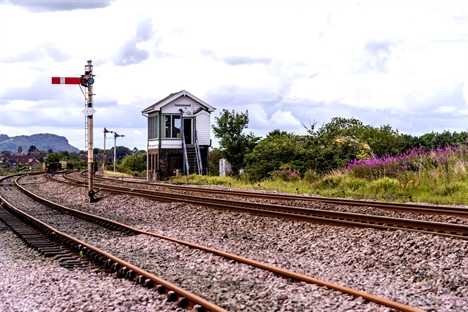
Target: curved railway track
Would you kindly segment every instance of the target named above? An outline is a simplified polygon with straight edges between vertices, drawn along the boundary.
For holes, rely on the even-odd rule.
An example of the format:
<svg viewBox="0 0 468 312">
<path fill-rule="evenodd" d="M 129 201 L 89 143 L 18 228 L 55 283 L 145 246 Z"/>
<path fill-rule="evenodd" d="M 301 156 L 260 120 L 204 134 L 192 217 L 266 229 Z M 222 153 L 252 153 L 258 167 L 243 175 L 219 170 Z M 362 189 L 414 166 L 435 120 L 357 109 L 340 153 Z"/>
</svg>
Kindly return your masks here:
<svg viewBox="0 0 468 312">
<path fill-rule="evenodd" d="M 96 187 L 108 192 L 133 196 L 138 196 L 154 200 L 169 202 L 180 202 L 219 209 L 224 209 L 273 217 L 331 225 L 337 225 L 353 227 L 367 227 L 388 230 L 403 230 L 429 234 L 434 234 L 461 239 L 468 239 L 468 225 L 457 224 L 380 216 L 365 214 L 306 208 L 294 206 L 252 202 L 244 200 L 234 200 L 214 198 L 162 191 L 143 189 L 143 185 L 138 184 L 132 187 L 124 187 L 111 184 L 95 183 Z M 464 208 L 424 206 L 414 205 L 357 201 L 368 206 L 376 205 L 380 208 L 403 210 L 407 212 L 438 213 L 449 214 L 457 216 L 468 217 L 468 210 Z M 280 198 L 291 200 L 317 200 L 329 203 L 340 204 L 351 202 L 353 206 L 358 205 L 356 201 L 327 199 L 321 198 L 273 194 L 270 198 L 276 200 Z M 86 187 L 84 180 L 73 178 L 64 173 L 66 181 L 50 177 L 55 181 L 72 185 Z M 245 192 L 233 192 L 237 195 L 241 194 L 255 197 L 262 196 L 269 199 L 268 194 Z M 208 189 L 203 189 L 202 193 L 207 194 Z M 221 194 L 216 189 L 213 194 Z M 221 192 L 226 195 L 226 190 Z"/>
<path fill-rule="evenodd" d="M 39 219 L 52 215 L 42 207 L 35 207 L 26 212 L 1 196 L 1 204 L 0 219 L 28 244 L 35 249 L 39 250 L 44 256 L 61 254 L 65 248 L 78 254 L 97 266 L 110 273 L 115 273 L 117 277 L 124 278 L 154 289 L 161 294 L 166 294 L 168 302 L 176 301 L 179 307 L 197 311 L 227 311 L 222 308 L 172 283 L 97 247 L 93 244 L 81 240 L 54 227 Z M 87 227 L 83 230 L 91 233 L 96 232 L 96 228 L 102 227 L 109 229 L 110 235 L 115 236 L 117 231 L 124 236 L 140 234 L 131 228 L 122 224 L 87 214 L 81 214 L 77 211 L 68 213 L 66 207 L 59 207 L 43 198 L 38 198 L 38 202 L 61 212 L 52 216 L 53 222 L 67 228 L 76 228 L 83 225 L 77 225 L 77 221 L 69 221 L 57 220 L 65 218 L 74 219 L 78 217 L 88 223 L 93 222 L 95 226 Z M 17 183 L 18 177 L 14 184 L 24 192 L 28 192 Z M 48 238 L 48 242 L 43 238 Z"/>
<path fill-rule="evenodd" d="M 167 237 L 157 234 L 140 230 L 130 226 L 97 216 L 95 216 L 62 206 L 51 202 L 43 198 L 38 197 L 27 190 L 16 181 L 16 185 L 24 193 L 47 206 L 59 211 L 63 214 L 74 216 L 87 221 L 91 221 L 101 226 L 114 230 L 118 230 L 128 235 L 135 235 L 140 234 L 147 235 L 163 239 L 218 255 L 223 257 L 273 272 L 292 281 L 302 281 L 315 284 L 356 296 L 360 296 L 367 300 L 403 311 L 421 311 L 421 310 L 392 301 L 352 289 L 319 280 L 293 272 L 275 267 L 256 261 L 248 259 L 214 249 Z M 167 288 L 161 280 L 156 280 L 160 286 L 154 286 L 155 282 L 149 282 L 149 280 L 155 281 L 156 277 L 145 275 L 146 273 L 128 263 L 116 258 L 109 254 L 103 253 L 102 251 L 83 242 L 78 242 L 79 245 L 84 246 L 85 253 L 93 262 L 98 264 L 109 270 L 117 271 L 117 275 L 131 279 L 144 284 L 149 287 L 155 287 L 160 292 L 163 288 L 170 297 L 171 291 L 167 292 Z M 190 300 L 190 305 L 187 301 L 192 298 L 183 292 L 183 298 L 190 298 L 188 299 L 179 299 L 183 306 L 194 307 L 194 301 Z M 13 205 L 4 201 L 7 206 L 10 207 Z M 138 276 L 145 276 L 144 280 Z M 57 233 L 63 234 L 56 230 Z M 76 250 L 76 245 L 73 246 Z M 81 247 L 82 252 L 84 247 Z M 216 311 L 216 309 L 211 310 Z"/>
</svg>

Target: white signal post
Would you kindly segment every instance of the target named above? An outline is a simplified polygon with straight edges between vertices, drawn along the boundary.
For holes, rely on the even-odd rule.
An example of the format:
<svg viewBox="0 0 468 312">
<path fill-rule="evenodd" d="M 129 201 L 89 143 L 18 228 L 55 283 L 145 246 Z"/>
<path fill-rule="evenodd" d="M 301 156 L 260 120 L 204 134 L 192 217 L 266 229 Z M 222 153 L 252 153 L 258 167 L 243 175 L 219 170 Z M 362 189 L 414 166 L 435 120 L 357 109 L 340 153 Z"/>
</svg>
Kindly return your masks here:
<svg viewBox="0 0 468 312">
<path fill-rule="evenodd" d="M 85 66 L 85 74 L 80 77 L 52 77 L 52 84 L 80 84 L 83 86 L 87 87 L 87 102 L 86 107 L 83 111 L 87 117 L 88 131 L 88 181 L 89 183 L 88 194 L 90 198 L 90 202 L 94 202 L 98 201 L 94 197 L 97 192 L 94 191 L 93 178 L 94 171 L 93 150 L 93 114 L 96 112 L 93 108 L 93 86 L 94 80 L 92 60 L 88 60 Z"/>
</svg>

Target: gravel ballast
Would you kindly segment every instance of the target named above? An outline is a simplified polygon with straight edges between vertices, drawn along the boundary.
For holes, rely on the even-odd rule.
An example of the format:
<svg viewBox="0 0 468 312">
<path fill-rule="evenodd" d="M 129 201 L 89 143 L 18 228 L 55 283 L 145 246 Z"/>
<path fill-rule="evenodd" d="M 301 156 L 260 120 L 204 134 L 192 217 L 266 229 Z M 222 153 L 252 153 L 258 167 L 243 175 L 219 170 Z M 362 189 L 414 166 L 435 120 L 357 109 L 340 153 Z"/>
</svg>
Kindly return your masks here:
<svg viewBox="0 0 468 312">
<path fill-rule="evenodd" d="M 92 267 L 70 270 L 60 267 L 58 263 L 41 256 L 35 251 L 29 248 L 0 221 L 0 311 L 28 311 L 58 311 L 149 311 L 173 311 L 177 308 L 174 303 L 168 303 L 165 296 L 160 295 L 156 292 L 134 284 L 126 280 L 117 279 Z"/>
<path fill-rule="evenodd" d="M 132 197 L 101 194 L 102 200 L 90 205 L 84 188 L 71 188 L 58 183 L 49 182 L 41 184 L 27 185 L 34 192 L 66 205 L 131 224 L 142 229 L 212 247 L 342 285 L 370 293 L 429 311 L 468 311 L 468 270 L 466 258 L 467 241 L 401 231 L 385 231 L 325 226 L 207 209 L 202 207 L 154 202 Z M 305 296 L 321 296 L 309 311 L 328 311 L 340 297 L 320 294 L 320 286 L 305 290 Z M 294 311 L 294 305 L 288 307 L 284 304 L 295 297 L 290 290 L 275 293 L 271 291 L 263 294 L 264 299 L 278 302 L 276 311 Z M 372 307 L 358 300 L 344 300 L 342 306 L 330 310 L 345 311 L 388 311 L 381 307 Z M 135 246 L 144 246 L 149 244 L 143 236 L 125 238 Z M 270 279 L 265 284 L 273 284 Z M 259 305 L 259 311 L 265 310 Z"/>
</svg>

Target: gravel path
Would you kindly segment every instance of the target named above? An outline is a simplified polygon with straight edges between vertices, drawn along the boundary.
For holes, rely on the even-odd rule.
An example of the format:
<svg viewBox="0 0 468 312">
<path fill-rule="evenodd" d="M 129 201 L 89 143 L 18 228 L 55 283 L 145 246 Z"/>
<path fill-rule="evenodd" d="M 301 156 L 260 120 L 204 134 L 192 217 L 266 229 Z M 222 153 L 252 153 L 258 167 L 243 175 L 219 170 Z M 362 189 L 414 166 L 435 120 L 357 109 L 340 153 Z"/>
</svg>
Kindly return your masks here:
<svg viewBox="0 0 468 312">
<path fill-rule="evenodd" d="M 27 185 L 30 189 L 63 204 L 132 224 L 140 228 L 233 253 L 370 293 L 429 311 L 468 311 L 468 266 L 466 257 L 468 250 L 467 241 L 400 231 L 384 231 L 326 226 L 214 210 L 186 205 L 162 203 L 124 196 L 116 196 L 103 193 L 98 195 L 103 199 L 90 205 L 84 188 L 70 188 L 62 184 L 49 182 L 42 184 Z M 264 301 L 275 301 L 277 305 L 276 311 L 295 311 L 294 306 L 287 307 L 287 303 L 296 301 L 296 297 L 304 296 L 309 297 L 321 296 L 312 306 L 298 311 L 378 311 L 380 309 L 358 299 L 345 301 L 341 306 L 332 308 L 334 295 L 324 296 L 318 287 L 313 287 L 305 293 L 293 293 L 286 289 L 282 294 L 274 286 L 271 291 L 255 295 L 260 303 L 263 295 Z M 135 246 L 144 246 L 148 243 L 142 236 L 126 238 Z M 194 253 L 194 260 L 202 259 L 196 269 L 206 261 Z M 257 310 L 269 311 L 258 305 Z M 269 279 L 267 284 L 274 285 Z M 388 311 L 381 307 L 380 311 Z"/>
</svg>

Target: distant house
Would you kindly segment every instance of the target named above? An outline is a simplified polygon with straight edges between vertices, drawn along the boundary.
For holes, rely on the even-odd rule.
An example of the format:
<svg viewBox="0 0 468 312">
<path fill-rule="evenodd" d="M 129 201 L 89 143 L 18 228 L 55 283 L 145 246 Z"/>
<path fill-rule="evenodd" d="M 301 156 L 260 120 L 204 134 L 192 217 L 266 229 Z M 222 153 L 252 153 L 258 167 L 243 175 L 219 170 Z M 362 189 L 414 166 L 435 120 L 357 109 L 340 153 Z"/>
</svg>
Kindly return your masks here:
<svg viewBox="0 0 468 312">
<path fill-rule="evenodd" d="M 210 116 L 215 108 L 187 91 L 183 90 L 171 94 L 148 107 L 141 112 L 147 119 L 148 131 L 147 144 L 148 180 L 153 178 L 157 180 L 163 177 L 174 175 L 179 172 L 185 174 L 205 174 L 208 163 L 209 148 L 211 144 L 210 131 Z"/>
<path fill-rule="evenodd" d="M 14 168 L 21 164 L 26 164 L 33 168 L 39 166 L 41 162 L 32 155 L 28 155 L 25 153 L 13 154 L 15 153 L 5 153 L 2 157 L 2 161 L 9 163 L 9 167 L 13 169 Z"/>
</svg>

